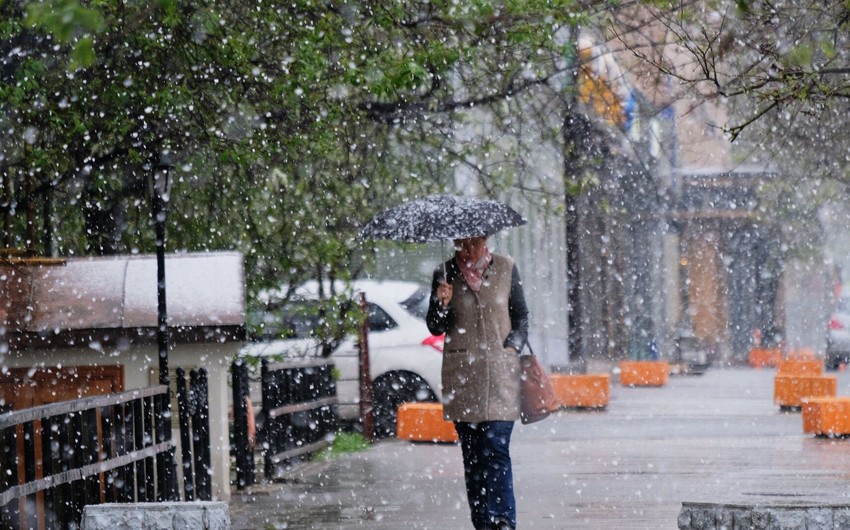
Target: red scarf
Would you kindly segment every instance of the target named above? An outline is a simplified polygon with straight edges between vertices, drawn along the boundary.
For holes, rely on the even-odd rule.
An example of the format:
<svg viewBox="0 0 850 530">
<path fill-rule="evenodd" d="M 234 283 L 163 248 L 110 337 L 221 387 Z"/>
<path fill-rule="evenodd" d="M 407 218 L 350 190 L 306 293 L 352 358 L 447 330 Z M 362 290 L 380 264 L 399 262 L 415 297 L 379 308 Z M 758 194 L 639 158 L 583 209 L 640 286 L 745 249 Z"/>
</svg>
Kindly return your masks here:
<svg viewBox="0 0 850 530">
<path fill-rule="evenodd" d="M 492 261 L 492 257 L 486 245 L 482 254 L 476 263 L 464 262 L 460 259 L 456 259 L 460 270 L 464 277 L 467 284 L 473 291 L 478 292 L 483 282 L 483 276 L 484 272 Z"/>
</svg>

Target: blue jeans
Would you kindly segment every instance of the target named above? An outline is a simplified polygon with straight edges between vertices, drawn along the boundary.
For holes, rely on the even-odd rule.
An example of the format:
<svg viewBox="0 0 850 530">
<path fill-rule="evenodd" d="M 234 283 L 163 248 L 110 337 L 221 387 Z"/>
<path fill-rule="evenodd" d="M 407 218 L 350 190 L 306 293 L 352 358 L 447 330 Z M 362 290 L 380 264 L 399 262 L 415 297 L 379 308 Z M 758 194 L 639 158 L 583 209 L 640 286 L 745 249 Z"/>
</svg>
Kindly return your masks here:
<svg viewBox="0 0 850 530">
<path fill-rule="evenodd" d="M 508 421 L 490 421 L 477 423 L 455 422 L 462 450 L 467 494 L 473 524 L 476 530 L 492 528 L 495 520 L 502 519 L 506 520 L 512 528 L 516 528 L 516 506 L 514 494 L 511 460 L 509 450 L 511 434 L 515 423 Z"/>
</svg>

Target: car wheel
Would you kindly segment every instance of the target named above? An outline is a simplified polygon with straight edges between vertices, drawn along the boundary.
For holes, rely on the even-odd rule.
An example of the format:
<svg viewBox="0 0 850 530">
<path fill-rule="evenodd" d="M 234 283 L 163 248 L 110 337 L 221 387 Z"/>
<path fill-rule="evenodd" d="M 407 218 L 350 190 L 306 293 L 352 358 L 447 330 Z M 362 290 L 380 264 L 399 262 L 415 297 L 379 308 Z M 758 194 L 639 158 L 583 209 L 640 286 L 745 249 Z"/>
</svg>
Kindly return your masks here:
<svg viewBox="0 0 850 530">
<path fill-rule="evenodd" d="M 417 374 L 410 372 L 392 372 L 378 377 L 373 383 L 373 408 L 375 436 L 380 438 L 395 436 L 396 432 L 397 409 L 401 404 L 409 402 L 437 402 L 436 396 L 426 381 Z"/>
</svg>

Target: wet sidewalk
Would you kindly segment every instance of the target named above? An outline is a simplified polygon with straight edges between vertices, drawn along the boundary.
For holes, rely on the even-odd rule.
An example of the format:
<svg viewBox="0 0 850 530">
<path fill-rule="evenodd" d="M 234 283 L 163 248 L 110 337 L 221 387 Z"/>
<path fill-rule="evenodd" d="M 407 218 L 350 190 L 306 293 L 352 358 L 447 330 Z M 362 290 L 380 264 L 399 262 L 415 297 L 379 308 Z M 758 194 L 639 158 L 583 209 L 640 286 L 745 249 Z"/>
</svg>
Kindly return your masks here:
<svg viewBox="0 0 850 530">
<path fill-rule="evenodd" d="M 727 502 L 850 502 L 850 439 L 819 439 L 803 434 L 800 413 L 783 413 L 772 403 L 774 370 L 712 370 L 701 376 L 675 376 L 664 388 L 623 388 L 612 382 L 610 405 L 602 412 L 563 412 L 535 425 L 515 427 L 512 447 L 519 529 L 674 529 L 682 501 Z M 233 529 L 469 529 L 460 450 L 456 445 L 422 444 L 393 440 L 380 442 L 366 452 L 348 455 L 327 463 L 305 465 L 296 470 L 290 483 L 261 485 L 235 495 L 230 506 Z M 839 374 L 838 395 L 850 395 L 850 378 Z"/>
</svg>

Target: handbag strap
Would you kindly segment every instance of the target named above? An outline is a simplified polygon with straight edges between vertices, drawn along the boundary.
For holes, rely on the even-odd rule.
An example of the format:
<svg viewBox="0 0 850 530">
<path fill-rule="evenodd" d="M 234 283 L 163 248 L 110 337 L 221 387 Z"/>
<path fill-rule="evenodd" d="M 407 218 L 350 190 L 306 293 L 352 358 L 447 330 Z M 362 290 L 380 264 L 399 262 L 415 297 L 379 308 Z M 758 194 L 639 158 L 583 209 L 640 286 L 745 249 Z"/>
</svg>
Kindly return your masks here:
<svg viewBox="0 0 850 530">
<path fill-rule="evenodd" d="M 528 348 L 529 352 L 528 354 L 522 353 L 525 351 L 525 347 L 524 349 L 520 351 L 519 355 L 520 357 L 527 356 L 533 356 L 535 355 L 531 346 L 530 341 L 526 340 L 525 346 Z"/>
</svg>

